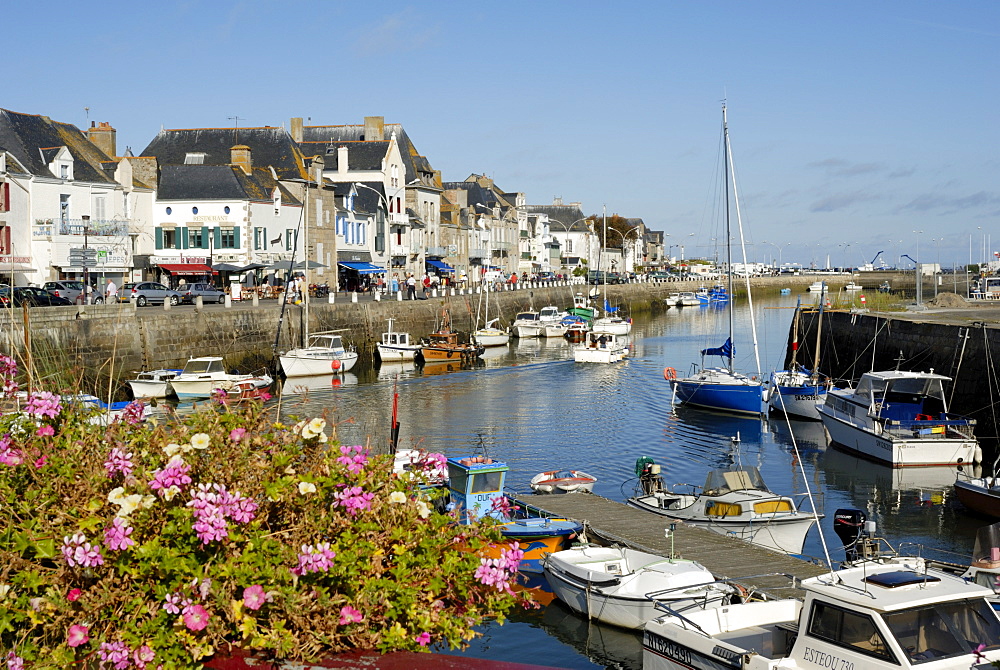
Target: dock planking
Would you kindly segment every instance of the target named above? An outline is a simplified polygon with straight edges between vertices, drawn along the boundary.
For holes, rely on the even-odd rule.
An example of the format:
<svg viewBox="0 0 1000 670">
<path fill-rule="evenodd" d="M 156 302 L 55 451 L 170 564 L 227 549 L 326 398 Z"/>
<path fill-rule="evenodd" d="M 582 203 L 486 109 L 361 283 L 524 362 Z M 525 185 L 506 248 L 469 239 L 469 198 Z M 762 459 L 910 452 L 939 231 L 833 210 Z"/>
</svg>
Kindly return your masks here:
<svg viewBox="0 0 1000 670">
<path fill-rule="evenodd" d="M 765 593 L 772 597 L 802 597 L 802 590 L 797 585 L 797 581 L 829 572 L 824 567 L 798 558 L 764 549 L 735 538 L 676 522 L 673 551 L 680 557 L 700 562 L 717 577 L 731 579 L 750 589 Z M 670 520 L 591 493 L 561 495 L 531 495 L 517 497 L 518 504 L 540 509 L 548 515 L 569 518 L 585 524 L 586 532 L 591 536 L 598 536 L 604 542 L 612 542 L 655 554 L 670 555 L 671 541 L 665 534 Z M 795 576 L 795 586 L 788 576 Z"/>
</svg>

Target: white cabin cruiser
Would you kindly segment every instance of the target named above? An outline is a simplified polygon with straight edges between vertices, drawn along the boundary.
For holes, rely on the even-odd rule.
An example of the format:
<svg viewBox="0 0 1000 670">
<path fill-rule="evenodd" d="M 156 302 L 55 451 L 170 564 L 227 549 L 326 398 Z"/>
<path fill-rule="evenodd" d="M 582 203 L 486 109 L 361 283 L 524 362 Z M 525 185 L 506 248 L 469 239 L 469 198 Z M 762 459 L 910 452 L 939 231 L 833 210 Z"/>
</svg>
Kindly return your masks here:
<svg viewBox="0 0 1000 670">
<path fill-rule="evenodd" d="M 377 346 L 377 351 L 381 362 L 412 361 L 421 349 L 421 344 L 411 342 L 409 332 L 393 331 L 393 319 L 389 319 L 387 331 L 382 333 L 381 341 Z"/>
<path fill-rule="evenodd" d="M 137 373 L 135 378 L 128 381 L 134 398 L 164 398 L 173 393 L 169 382 L 183 371 L 179 369 L 159 369 L 150 371 L 141 371 Z"/>
<path fill-rule="evenodd" d="M 273 384 L 273 379 L 266 375 L 257 376 L 246 374 L 232 374 L 225 371 L 222 357 L 205 356 L 189 359 L 185 365 L 182 372 L 171 380 L 170 384 L 176 396 L 180 399 L 190 399 L 209 398 L 219 389 L 227 391 L 248 381 L 256 388 L 265 388 Z"/>
<path fill-rule="evenodd" d="M 527 338 L 538 337 L 543 333 L 544 325 L 539 319 L 539 313 L 532 311 L 525 311 L 517 314 L 511 326 L 513 334 L 519 338 Z"/>
<path fill-rule="evenodd" d="M 614 363 L 624 360 L 628 355 L 628 346 L 624 340 L 613 334 L 590 331 L 582 342 L 573 346 L 574 362 L 597 363 Z"/>
<path fill-rule="evenodd" d="M 317 333 L 310 336 L 308 346 L 290 350 L 279 356 L 282 370 L 287 377 L 308 376 L 327 374 L 337 374 L 349 371 L 358 360 L 357 352 L 344 347 L 341 335 L 332 333 Z"/>
<path fill-rule="evenodd" d="M 894 467 L 966 464 L 982 462 L 982 451 L 974 434 L 975 420 L 948 414 L 943 384 L 951 378 L 932 372 L 897 371 L 865 372 L 856 388 L 829 390 L 824 404 L 818 408 L 823 423 L 832 441 L 867 458 L 887 463 Z"/>
</svg>

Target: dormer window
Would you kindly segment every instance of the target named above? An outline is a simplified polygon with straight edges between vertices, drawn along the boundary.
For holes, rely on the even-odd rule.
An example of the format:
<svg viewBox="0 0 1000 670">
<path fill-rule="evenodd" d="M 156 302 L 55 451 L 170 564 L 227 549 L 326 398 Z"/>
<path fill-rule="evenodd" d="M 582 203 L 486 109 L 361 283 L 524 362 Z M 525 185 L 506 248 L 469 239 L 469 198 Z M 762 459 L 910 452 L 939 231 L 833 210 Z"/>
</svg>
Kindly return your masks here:
<svg viewBox="0 0 1000 670">
<path fill-rule="evenodd" d="M 184 164 L 191 165 L 200 165 L 204 164 L 205 152 L 188 152 L 185 156 Z"/>
<path fill-rule="evenodd" d="M 65 164 L 61 164 L 59 167 L 60 173 L 60 178 L 66 180 L 64 179 L 69 179 L 69 166 Z"/>
</svg>

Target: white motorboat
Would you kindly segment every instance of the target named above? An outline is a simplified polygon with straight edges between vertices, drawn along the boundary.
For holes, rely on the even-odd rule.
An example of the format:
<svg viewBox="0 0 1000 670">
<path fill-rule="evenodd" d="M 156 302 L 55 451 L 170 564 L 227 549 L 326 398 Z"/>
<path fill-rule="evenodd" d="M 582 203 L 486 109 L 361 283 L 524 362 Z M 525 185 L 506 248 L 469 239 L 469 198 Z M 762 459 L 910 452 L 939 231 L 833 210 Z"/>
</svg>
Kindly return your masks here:
<svg viewBox="0 0 1000 670">
<path fill-rule="evenodd" d="M 864 289 L 860 284 L 856 284 L 853 280 L 844 286 L 844 291 L 859 291 Z"/>
<path fill-rule="evenodd" d="M 816 281 L 811 284 L 807 287 L 807 291 L 811 293 L 819 293 L 822 294 L 828 291 L 825 281 Z"/>
<path fill-rule="evenodd" d="M 980 585 L 993 591 L 995 596 L 988 598 L 995 608 L 1000 607 L 1000 523 L 978 528 L 972 559 L 968 568 L 962 575 L 966 580 Z"/>
<path fill-rule="evenodd" d="M 513 333 L 519 338 L 528 338 L 539 337 L 542 333 L 544 325 L 539 319 L 539 313 L 532 311 L 525 311 L 517 314 L 511 326 Z"/>
<path fill-rule="evenodd" d="M 702 302 L 696 293 L 688 291 L 689 292 L 679 292 L 675 305 L 678 307 L 689 306 L 698 306 L 702 304 Z M 707 288 L 705 294 L 707 297 Z"/>
<path fill-rule="evenodd" d="M 898 467 L 979 463 L 982 459 L 982 451 L 974 434 L 975 420 L 948 414 L 943 384 L 949 377 L 930 372 L 897 371 L 865 372 L 856 388 L 834 389 L 828 392 L 825 404 L 819 407 L 821 419 L 833 442 L 862 456 Z"/>
<path fill-rule="evenodd" d="M 736 604 L 707 610 L 664 614 L 646 623 L 643 636 L 643 670 L 717 670 L 728 668 L 743 670 L 830 668 L 849 670 L 894 670 L 917 667 L 951 670 L 990 667 L 986 664 L 1000 659 L 1000 619 L 987 600 L 994 592 L 953 575 L 927 568 L 921 560 L 870 561 L 801 581 L 805 600 L 794 598 Z"/>
<path fill-rule="evenodd" d="M 822 516 L 799 510 L 792 498 L 769 491 L 756 467 L 746 466 L 714 469 L 709 472 L 705 484 L 700 493 L 675 493 L 663 486 L 658 467 L 649 457 L 642 457 L 636 464 L 636 470 L 639 474 L 639 487 L 635 495 L 626 501 L 627 505 L 677 520 L 724 535 L 729 535 L 762 547 L 783 553 L 798 554 L 802 552 L 807 533 Z"/>
<path fill-rule="evenodd" d="M 505 329 L 495 327 L 500 319 L 493 319 L 485 324 L 485 327 L 477 330 L 473 333 L 474 341 L 483 347 L 496 347 L 508 345 L 510 338 L 510 333 Z"/>
<path fill-rule="evenodd" d="M 540 473 L 532 478 L 528 484 L 535 493 L 546 494 L 560 493 L 591 492 L 597 480 L 596 476 L 577 470 L 564 470 L 560 471 L 549 471 Z"/>
<path fill-rule="evenodd" d="M 1000 518 L 1000 479 L 996 475 L 990 476 L 977 476 L 973 473 L 968 473 L 964 471 L 959 472 L 954 482 L 954 488 L 956 496 L 965 507 L 977 513 L 994 518 Z"/>
<path fill-rule="evenodd" d="M 128 381 L 134 398 L 138 399 L 145 398 L 164 398 L 171 394 L 170 381 L 183 371 L 179 369 L 159 369 L 150 371 L 141 371 L 137 373 L 135 378 Z"/>
<path fill-rule="evenodd" d="M 68 404 L 75 404 L 86 410 L 89 410 L 87 420 L 89 424 L 106 426 L 123 419 L 128 407 L 133 401 L 117 401 L 108 403 L 91 394 L 73 394 L 61 396 L 62 401 Z M 151 415 L 151 409 L 147 404 L 137 402 L 136 405 L 141 406 L 141 412 L 133 412 L 132 416 L 137 420 L 144 421 Z M 22 397 L 22 393 L 18 393 L 18 398 Z"/>
<path fill-rule="evenodd" d="M 539 311 L 539 320 L 544 324 L 552 324 L 560 322 L 568 313 L 559 309 L 558 307 L 552 305 L 541 308 Z"/>
<path fill-rule="evenodd" d="M 574 611 L 591 619 L 629 629 L 638 629 L 663 611 L 661 607 L 687 615 L 694 612 L 718 607 L 741 601 L 737 587 L 717 581 L 707 569 L 695 561 L 669 558 L 622 547 L 601 547 L 584 545 L 548 554 L 543 561 L 544 573 L 553 592 Z"/>
<path fill-rule="evenodd" d="M 178 399 L 190 399 L 209 398 L 218 390 L 229 391 L 238 387 L 243 382 L 249 381 L 253 387 L 260 389 L 268 387 L 273 383 L 273 379 L 266 375 L 232 374 L 226 372 L 221 357 L 208 356 L 189 359 L 181 373 L 172 379 L 170 385 Z"/>
<path fill-rule="evenodd" d="M 344 347 L 341 335 L 329 332 L 311 334 L 308 346 L 290 350 L 279 356 L 282 370 L 287 377 L 323 375 L 330 373 L 337 374 L 349 371 L 358 360 L 357 352 Z"/>
<path fill-rule="evenodd" d="M 591 329 L 593 333 L 609 335 L 622 336 L 630 334 L 632 326 L 631 319 L 610 315 L 595 319 L 592 324 Z"/>
<path fill-rule="evenodd" d="M 597 332 L 592 330 L 587 334 L 585 339 L 573 347 L 574 360 L 578 362 L 593 363 L 612 363 L 624 360 L 628 355 L 628 345 L 615 334 Z"/>
<path fill-rule="evenodd" d="M 382 362 L 405 361 L 412 361 L 421 348 L 420 344 L 411 342 L 409 333 L 394 331 L 393 326 L 393 319 L 389 319 L 387 331 L 382 333 L 381 342 L 376 345 L 379 357 Z"/>
</svg>

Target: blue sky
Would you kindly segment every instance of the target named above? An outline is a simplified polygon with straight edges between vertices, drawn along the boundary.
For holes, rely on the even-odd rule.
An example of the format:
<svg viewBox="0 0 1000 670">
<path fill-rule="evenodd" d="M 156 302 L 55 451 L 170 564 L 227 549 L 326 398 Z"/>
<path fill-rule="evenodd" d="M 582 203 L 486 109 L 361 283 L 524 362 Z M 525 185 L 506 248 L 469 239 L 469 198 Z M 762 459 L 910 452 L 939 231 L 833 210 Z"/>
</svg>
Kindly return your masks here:
<svg viewBox="0 0 1000 670">
<path fill-rule="evenodd" d="M 5 9 L 8 64 L 0 107 L 87 126 L 90 121 L 109 121 L 118 131 L 118 147 L 139 153 L 161 128 L 220 127 L 282 125 L 296 115 L 318 124 L 360 123 L 367 114 L 403 124 L 420 152 L 450 181 L 485 172 L 507 191 L 524 191 L 530 204 L 580 201 L 586 214 L 606 211 L 643 219 L 651 228 L 668 233 L 667 245 L 684 244 L 687 257 L 711 255 L 720 236 L 715 216 L 722 100 L 725 96 L 750 258 L 836 265 L 865 263 L 881 250 L 891 264 L 901 254 L 951 266 L 977 260 L 1000 247 L 1000 161 L 997 122 L 1000 2 L 533 2 L 475 3 L 201 1 L 91 4 L 56 0 L 40 11 L 31 3 L 17 3 Z"/>
</svg>

